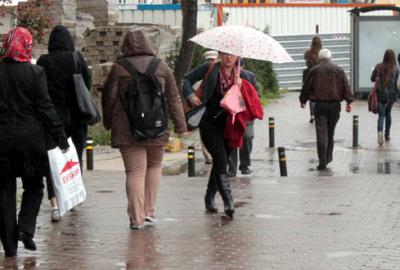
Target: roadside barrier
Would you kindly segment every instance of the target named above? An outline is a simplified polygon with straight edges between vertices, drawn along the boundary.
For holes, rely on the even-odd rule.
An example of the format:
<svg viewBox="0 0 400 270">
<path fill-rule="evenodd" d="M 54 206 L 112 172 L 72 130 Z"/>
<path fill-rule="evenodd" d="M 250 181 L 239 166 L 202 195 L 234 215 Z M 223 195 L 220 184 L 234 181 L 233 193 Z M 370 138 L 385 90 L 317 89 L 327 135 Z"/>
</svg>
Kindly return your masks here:
<svg viewBox="0 0 400 270">
<path fill-rule="evenodd" d="M 86 158 L 87 170 L 93 170 L 94 165 L 93 164 L 93 137 L 91 136 L 87 136 L 86 147 Z"/>
<path fill-rule="evenodd" d="M 359 120 L 358 115 L 354 115 L 353 118 L 353 148 L 358 148 L 359 144 L 358 143 L 358 137 L 359 131 L 358 133 Z"/>
<path fill-rule="evenodd" d="M 287 176 L 286 160 L 285 155 L 285 151 L 284 147 L 278 147 L 279 164 L 280 168 L 280 175 L 283 176 Z"/>
<path fill-rule="evenodd" d="M 195 175 L 195 150 L 194 146 L 189 146 L 188 149 L 188 176 L 190 177 L 194 177 Z"/>
<path fill-rule="evenodd" d="M 269 119 L 269 146 L 270 148 L 274 148 L 275 147 L 274 138 L 274 119 L 275 118 L 271 117 Z"/>
</svg>

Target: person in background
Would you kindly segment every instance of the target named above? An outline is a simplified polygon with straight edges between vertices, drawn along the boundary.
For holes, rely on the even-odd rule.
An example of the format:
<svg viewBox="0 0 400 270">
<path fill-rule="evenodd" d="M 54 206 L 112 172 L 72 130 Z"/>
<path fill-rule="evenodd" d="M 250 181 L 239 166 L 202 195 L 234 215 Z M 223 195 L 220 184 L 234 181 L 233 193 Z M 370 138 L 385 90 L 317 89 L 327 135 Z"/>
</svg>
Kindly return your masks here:
<svg viewBox="0 0 400 270">
<path fill-rule="evenodd" d="M 37 64 L 45 69 L 49 95 L 55 107 L 58 117 L 61 121 L 64 127 L 67 137 L 71 137 L 77 151 L 82 173 L 82 157 L 85 146 L 88 129 L 87 125 L 81 122 L 75 92 L 73 78 L 73 74 L 81 72 L 86 86 L 90 90 L 92 81 L 88 66 L 82 55 L 76 51 L 79 61 L 77 64 L 79 70 L 76 71 L 73 53 L 75 52 L 75 44 L 73 38 L 67 28 L 61 25 L 57 25 L 52 31 L 49 38 L 48 49 L 49 53 L 43 55 L 37 60 Z M 51 216 L 51 221 L 59 221 L 61 218 L 55 194 L 51 172 L 49 171 L 46 177 L 47 190 L 52 209 Z M 45 132 L 45 138 L 48 150 L 57 147 L 49 132 Z M 78 209 L 79 205 L 71 209 L 73 213 Z"/>
<path fill-rule="evenodd" d="M 371 75 L 371 81 L 375 82 L 377 75 L 379 67 L 381 68 L 379 78 L 377 90 L 378 110 L 378 119 L 377 126 L 378 136 L 377 141 L 380 146 L 384 144 L 383 136 L 384 122 L 385 124 L 385 140 L 388 141 L 390 140 L 390 130 L 392 121 L 391 112 L 394 102 L 398 99 L 399 95 L 399 91 L 397 86 L 397 82 L 399 77 L 399 71 L 396 65 L 395 53 L 392 49 L 386 50 L 383 58 L 383 62 L 376 65 Z"/>
<path fill-rule="evenodd" d="M 254 121 L 246 121 L 246 128 L 245 132 L 243 136 L 243 146 L 239 150 L 239 156 L 240 162 L 239 169 L 244 176 L 251 173 L 249 166 L 251 166 L 251 161 L 250 157 L 252 149 L 254 136 Z M 238 148 L 232 148 L 232 150 L 228 160 L 228 171 L 227 175 L 230 177 L 234 177 L 237 171 L 238 153 Z M 242 70 L 248 77 L 249 81 L 254 87 L 257 92 L 260 98 L 260 92 L 256 78 L 255 74 L 252 72 L 244 69 L 244 62 L 241 58 L 240 63 Z"/>
<path fill-rule="evenodd" d="M 218 52 L 216 51 L 208 51 L 204 53 L 204 56 L 207 63 L 213 64 L 217 63 L 219 60 Z M 205 146 L 201 137 L 201 132 L 200 134 L 200 140 L 202 148 L 203 155 L 205 160 L 205 164 L 212 164 L 212 158 L 209 152 Z M 196 90 L 201 86 L 202 80 L 198 82 L 193 86 L 193 89 Z"/>
<path fill-rule="evenodd" d="M 213 159 L 213 163 L 209 178 L 206 194 L 204 199 L 206 210 L 212 212 L 219 212 L 215 204 L 215 195 L 218 190 L 224 202 L 224 211 L 227 216 L 232 217 L 235 212 L 232 193 L 230 186 L 230 181 L 227 175 L 228 158 L 231 151 L 231 147 L 241 147 L 242 138 L 247 120 L 252 120 L 263 117 L 263 113 L 257 93 L 252 85 L 246 81 L 248 77 L 242 70 L 239 77 L 237 74 L 237 67 L 234 65 L 238 57 L 228 53 L 219 52 L 220 61 L 215 64 L 207 80 L 201 99 L 196 96 L 193 87 L 194 84 L 205 77 L 211 64 L 206 63 L 196 68 L 184 75 L 182 82 L 182 94 L 186 100 L 193 107 L 199 106 L 204 102 L 205 110 L 199 125 L 201 136 Z M 221 107 L 220 103 L 224 96 L 234 84 L 238 85 L 241 90 L 242 96 L 246 107 L 245 111 L 236 115 L 236 119 L 234 124 L 232 124 L 232 114 Z"/>
<path fill-rule="evenodd" d="M 9 30 L 5 43 L 5 57 L 0 63 L 0 235 L 6 258 L 17 256 L 18 240 L 22 241 L 27 250 L 36 250 L 36 245 L 33 239 L 35 233 L 37 218 L 44 193 L 43 176 L 47 173 L 49 165 L 43 132 L 43 128 L 49 132 L 57 145 L 64 152 L 68 151 L 69 145 L 60 121 L 48 95 L 45 71 L 42 67 L 31 64 L 32 42 L 32 37 L 28 30 L 20 27 Z M 21 176 L 23 187 L 22 199 L 18 219 L 16 213 L 17 205 L 16 201 L 17 187 L 16 178 Z"/>
<path fill-rule="evenodd" d="M 162 162 L 166 146 L 170 136 L 169 125 L 166 134 L 154 139 L 137 140 L 131 132 L 128 119 L 118 94 L 125 98 L 126 89 L 132 78 L 129 72 L 116 62 L 112 67 L 104 86 L 102 97 L 103 123 L 106 130 L 111 130 L 111 147 L 120 149 L 124 163 L 126 174 L 126 189 L 128 200 L 128 206 L 127 210 L 130 220 L 130 229 L 141 229 L 146 221 L 150 223 L 156 222 L 154 210 L 161 178 Z M 170 116 L 174 122 L 175 133 L 180 137 L 185 136 L 187 129 L 181 99 L 172 72 L 165 61 L 161 61 L 154 73 L 163 87 L 168 106 Z M 130 29 L 125 37 L 121 49 L 121 55 L 117 58 L 124 58 L 131 62 L 140 72 L 145 72 L 156 54 L 144 33 L 141 29 Z"/>
<path fill-rule="evenodd" d="M 307 68 L 303 71 L 302 82 L 304 83 L 305 80 L 311 68 L 318 64 L 320 60 L 318 56 L 319 51 L 322 49 L 322 42 L 320 37 L 318 36 L 314 36 L 311 43 L 310 48 L 304 52 L 304 57 L 306 64 Z M 313 101 L 309 101 L 310 115 L 310 123 L 314 123 L 314 105 L 315 105 Z"/>
<path fill-rule="evenodd" d="M 302 87 L 300 97 L 301 108 L 305 108 L 307 100 L 315 101 L 315 122 L 319 163 L 317 170 L 322 170 L 326 169 L 327 164 L 333 160 L 334 136 L 335 127 L 340 117 L 341 105 L 341 101 L 345 100 L 347 104 L 346 111 L 351 112 L 354 98 L 349 85 L 346 74 L 342 68 L 331 62 L 331 52 L 327 49 L 321 49 L 318 56 L 321 60 L 320 64 L 313 67 L 310 71 Z"/>
</svg>

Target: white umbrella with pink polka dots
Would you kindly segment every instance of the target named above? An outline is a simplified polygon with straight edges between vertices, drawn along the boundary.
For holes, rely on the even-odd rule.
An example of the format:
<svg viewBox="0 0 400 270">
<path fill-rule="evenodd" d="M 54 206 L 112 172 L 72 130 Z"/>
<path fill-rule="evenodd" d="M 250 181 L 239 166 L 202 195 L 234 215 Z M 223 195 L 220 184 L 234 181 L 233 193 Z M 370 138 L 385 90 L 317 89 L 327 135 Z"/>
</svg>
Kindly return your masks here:
<svg viewBox="0 0 400 270">
<path fill-rule="evenodd" d="M 189 40 L 194 42 L 207 48 L 227 53 L 244 58 L 258 59 L 278 63 L 293 62 L 293 60 L 286 50 L 282 46 L 280 43 L 270 36 L 260 31 L 250 27 L 244 26 L 218 26 L 205 31 L 195 36 Z"/>
</svg>

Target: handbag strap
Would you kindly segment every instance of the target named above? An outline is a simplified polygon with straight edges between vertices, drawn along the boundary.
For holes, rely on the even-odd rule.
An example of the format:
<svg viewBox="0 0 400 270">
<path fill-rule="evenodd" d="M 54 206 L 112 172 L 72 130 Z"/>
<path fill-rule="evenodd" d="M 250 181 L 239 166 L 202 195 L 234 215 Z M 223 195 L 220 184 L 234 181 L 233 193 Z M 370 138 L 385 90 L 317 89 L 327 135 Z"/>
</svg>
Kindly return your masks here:
<svg viewBox="0 0 400 270">
<path fill-rule="evenodd" d="M 206 84 L 208 78 L 211 72 L 214 67 L 214 63 L 212 64 L 211 64 L 201 84 L 199 88 L 198 89 L 199 93 L 195 95 L 200 99 L 201 99 L 204 88 Z"/>
<path fill-rule="evenodd" d="M 80 74 L 82 73 L 78 71 L 78 65 L 79 59 L 77 53 L 78 52 L 73 52 L 74 63 L 75 67 L 75 74 Z M 80 65 L 79 66 L 80 68 Z"/>
<path fill-rule="evenodd" d="M 374 95 L 376 95 L 378 83 L 379 82 L 379 78 L 382 64 L 379 64 L 378 67 L 377 76 L 376 76 L 374 89 L 373 91 Z"/>
</svg>

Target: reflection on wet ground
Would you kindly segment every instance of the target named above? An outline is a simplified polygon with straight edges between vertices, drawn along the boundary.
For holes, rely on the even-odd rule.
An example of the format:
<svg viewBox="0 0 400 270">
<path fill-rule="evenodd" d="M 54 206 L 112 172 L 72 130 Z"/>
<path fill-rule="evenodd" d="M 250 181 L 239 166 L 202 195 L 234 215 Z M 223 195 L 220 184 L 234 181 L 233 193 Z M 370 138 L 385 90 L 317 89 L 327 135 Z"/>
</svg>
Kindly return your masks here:
<svg viewBox="0 0 400 270">
<path fill-rule="evenodd" d="M 340 148 L 334 150 L 333 161 L 327 165 L 327 170 L 317 171 L 318 159 L 316 149 L 301 150 L 295 149 L 288 149 L 285 151 L 288 176 L 338 176 L 361 175 L 396 174 L 400 174 L 400 156 L 398 151 L 366 151 Z M 257 155 L 258 159 L 251 162 L 257 166 L 255 167 L 261 168 L 259 172 L 255 171 L 255 175 L 261 176 L 262 173 L 265 176 L 280 176 L 280 174 L 277 149 L 271 150 L 257 149 Z M 260 157 L 264 157 L 264 160 L 260 160 Z M 270 161 L 275 158 L 274 162 Z"/>
</svg>

